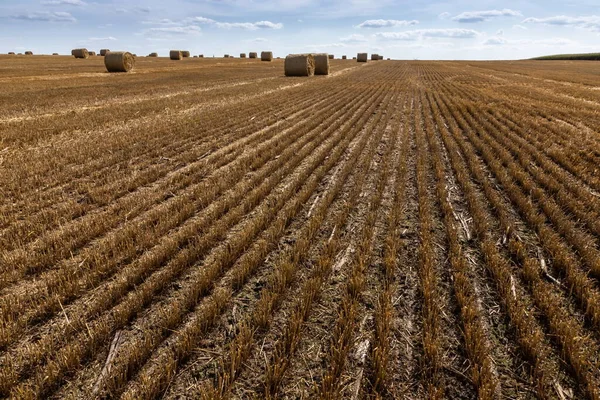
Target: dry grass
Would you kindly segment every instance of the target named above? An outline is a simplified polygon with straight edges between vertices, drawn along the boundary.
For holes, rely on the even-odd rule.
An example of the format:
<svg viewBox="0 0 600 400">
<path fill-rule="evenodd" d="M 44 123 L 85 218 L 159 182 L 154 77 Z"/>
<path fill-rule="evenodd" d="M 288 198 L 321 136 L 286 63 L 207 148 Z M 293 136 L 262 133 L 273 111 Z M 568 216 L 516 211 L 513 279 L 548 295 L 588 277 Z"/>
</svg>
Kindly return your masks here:
<svg viewBox="0 0 600 400">
<path fill-rule="evenodd" d="M 125 53 L 107 52 L 103 58 L 0 56 L 3 67 L 0 119 L 0 185 L 4 200 L 0 209 L 0 396 L 16 398 L 176 398 L 185 394 L 205 398 L 506 398 L 599 398 L 600 256 L 600 117 L 597 112 L 600 81 L 592 65 L 584 62 L 440 63 L 394 61 L 361 65 L 323 57 L 336 71 L 327 79 L 285 79 L 281 70 L 290 62 L 266 56 L 271 63 L 216 58 L 175 63 L 155 56 L 138 58 L 130 74 L 106 74 L 104 69 L 116 59 L 123 68 Z M 309 55 L 301 55 L 298 69 L 310 76 Z"/>
</svg>

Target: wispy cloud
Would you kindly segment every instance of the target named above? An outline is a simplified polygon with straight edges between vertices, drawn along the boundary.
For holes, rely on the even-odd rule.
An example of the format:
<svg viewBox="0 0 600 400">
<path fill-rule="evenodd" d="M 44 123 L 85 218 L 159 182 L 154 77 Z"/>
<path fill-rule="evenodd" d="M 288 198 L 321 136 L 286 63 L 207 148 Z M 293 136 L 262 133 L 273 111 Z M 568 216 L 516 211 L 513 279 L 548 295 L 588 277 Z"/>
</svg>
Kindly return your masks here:
<svg viewBox="0 0 600 400">
<path fill-rule="evenodd" d="M 512 46 L 510 47 L 531 45 L 551 47 L 556 46 L 576 46 L 579 44 L 571 39 L 561 38 L 535 39 L 507 39 L 503 37 L 498 36 L 494 36 L 485 40 L 483 43 L 484 46 Z"/>
<path fill-rule="evenodd" d="M 221 29 L 227 29 L 238 28 L 248 30 L 271 29 L 281 29 L 284 27 L 282 23 L 276 23 L 269 21 L 247 22 L 222 22 L 200 16 L 189 18 L 185 21 L 192 23 L 214 26 Z"/>
<path fill-rule="evenodd" d="M 88 38 L 88 41 L 117 41 L 117 38 L 116 38 L 112 36 L 107 36 L 109 37 L 94 37 Z"/>
<path fill-rule="evenodd" d="M 186 35 L 196 35 L 201 33 L 201 28 L 197 26 L 193 25 L 189 25 L 185 26 L 161 27 L 150 28 L 144 32 L 147 34 L 165 34 Z"/>
<path fill-rule="evenodd" d="M 343 43 L 361 43 L 366 42 L 369 40 L 367 38 L 362 35 L 358 34 L 353 34 L 348 36 L 340 38 L 339 41 Z"/>
<path fill-rule="evenodd" d="M 557 26 L 577 27 L 597 32 L 600 32 L 600 16 L 593 15 L 589 16 L 570 17 L 561 15 L 562 16 L 557 16 L 545 18 L 528 18 L 523 21 L 523 23 L 533 23 Z"/>
<path fill-rule="evenodd" d="M 500 10 L 494 10 L 476 11 L 464 12 L 451 19 L 460 23 L 475 23 L 487 21 L 494 18 L 503 17 L 512 17 L 523 16 L 519 11 L 508 9 L 504 9 Z"/>
<path fill-rule="evenodd" d="M 479 32 L 469 29 L 452 28 L 448 29 L 424 29 L 400 32 L 386 32 L 376 33 L 374 37 L 385 40 L 395 40 L 412 41 L 424 38 L 441 38 L 464 39 L 473 38 L 478 36 Z"/>
<path fill-rule="evenodd" d="M 452 15 L 448 12 L 444 12 L 440 14 L 439 13 L 438 18 L 443 20 L 447 19 Z"/>
<path fill-rule="evenodd" d="M 147 7 L 135 7 L 131 8 L 118 8 L 114 10 L 118 13 L 126 13 L 145 14 L 149 14 L 151 11 L 151 9 Z"/>
<path fill-rule="evenodd" d="M 367 20 L 358 25 L 357 24 L 357 28 L 385 28 L 403 26 L 409 26 L 416 25 L 420 22 L 416 20 L 391 20 L 377 19 L 375 20 Z"/>
<path fill-rule="evenodd" d="M 31 13 L 23 14 L 19 14 L 11 16 L 12 19 L 26 21 L 54 22 L 76 22 L 77 20 L 70 13 L 66 12 L 33 12 Z"/>
<path fill-rule="evenodd" d="M 78 6 L 84 6 L 88 4 L 81 0 L 45 0 L 41 2 L 42 5 L 53 6 L 65 5 Z"/>
</svg>

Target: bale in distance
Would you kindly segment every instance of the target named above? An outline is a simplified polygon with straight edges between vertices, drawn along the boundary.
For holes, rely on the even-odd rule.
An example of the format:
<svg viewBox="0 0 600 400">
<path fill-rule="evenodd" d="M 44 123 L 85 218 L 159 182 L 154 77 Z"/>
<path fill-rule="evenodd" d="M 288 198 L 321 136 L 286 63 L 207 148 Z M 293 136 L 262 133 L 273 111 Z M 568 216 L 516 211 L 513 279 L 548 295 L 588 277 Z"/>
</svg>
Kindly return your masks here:
<svg viewBox="0 0 600 400">
<path fill-rule="evenodd" d="M 246 58 L 246 53 L 240 53 L 240 58 Z"/>
<path fill-rule="evenodd" d="M 249 58 L 254 59 L 258 58 L 257 57 L 257 53 L 255 52 L 250 52 L 249 54 Z"/>
<path fill-rule="evenodd" d="M 351 58 L 354 60 L 355 60 L 358 58 L 356 57 Z"/>
<path fill-rule="evenodd" d="M 80 59 L 85 59 L 89 58 L 89 53 L 87 49 L 83 48 L 78 48 L 80 49 L 76 49 L 72 50 L 72 54 L 75 58 Z"/>
<path fill-rule="evenodd" d="M 313 76 L 315 69 L 315 63 L 314 58 L 312 54 L 291 54 L 286 57 L 284 66 L 285 76 Z"/>
<path fill-rule="evenodd" d="M 55 56 L 59 55 L 59 53 L 52 53 L 53 56 Z"/>
<path fill-rule="evenodd" d="M 347 56 L 346 55 L 342 55 L 342 60 L 346 60 L 347 58 Z"/>
<path fill-rule="evenodd" d="M 17 55 L 23 55 L 23 53 L 17 53 Z"/>
<path fill-rule="evenodd" d="M 204 56 L 205 55 L 201 54 L 200 53 L 199 58 L 204 58 Z"/>
<path fill-rule="evenodd" d="M 273 53 L 270 51 L 262 51 L 261 54 L 261 61 L 272 61 L 273 59 Z"/>
<path fill-rule="evenodd" d="M 224 57 L 225 58 L 229 58 L 229 54 L 225 54 Z"/>
<path fill-rule="evenodd" d="M 194 55 L 193 58 L 198 58 L 198 56 L 196 55 Z"/>
<path fill-rule="evenodd" d="M 135 58 L 131 53 L 127 52 L 109 52 L 105 57 L 104 61 L 108 72 L 129 72 L 134 68 L 135 64 Z"/>
<path fill-rule="evenodd" d="M 105 55 L 111 51 L 108 49 L 101 49 L 100 51 L 100 55 L 103 56 L 107 56 Z"/>
<path fill-rule="evenodd" d="M 149 54 L 148 57 L 158 57 L 158 53 L 154 52 L 153 52 Z"/>
<path fill-rule="evenodd" d="M 366 53 L 358 53 L 357 56 L 357 62 L 367 62 L 368 60 L 368 54 Z"/>
<path fill-rule="evenodd" d="M 33 52 L 31 51 L 27 51 L 26 50 L 25 55 L 33 55 Z"/>
<path fill-rule="evenodd" d="M 391 58 L 387 58 L 388 62 L 390 59 Z"/>
<path fill-rule="evenodd" d="M 331 55 L 328 55 L 329 60 L 330 59 L 334 59 L 334 55 L 333 54 L 329 54 Z"/>
<path fill-rule="evenodd" d="M 314 74 L 317 75 L 328 75 L 330 71 L 329 56 L 327 53 L 318 53 L 313 55 L 314 57 L 315 69 Z"/>
<path fill-rule="evenodd" d="M 371 60 L 374 61 L 379 60 L 379 55 L 374 53 L 371 56 Z"/>
<path fill-rule="evenodd" d="M 182 57 L 186 58 L 190 57 L 190 52 L 188 51 L 181 51 Z"/>
<path fill-rule="evenodd" d="M 173 60 L 181 60 L 183 57 L 182 52 L 178 50 L 171 50 L 170 53 L 170 59 Z"/>
<path fill-rule="evenodd" d="M 88 54 L 89 52 L 89 56 L 96 56 L 96 52 L 94 51 L 89 51 Z"/>
<path fill-rule="evenodd" d="M 15 52 L 8 52 L 8 55 L 15 55 Z"/>
<path fill-rule="evenodd" d="M 379 55 L 378 58 L 380 60 L 384 60 L 384 57 L 381 55 Z"/>
</svg>

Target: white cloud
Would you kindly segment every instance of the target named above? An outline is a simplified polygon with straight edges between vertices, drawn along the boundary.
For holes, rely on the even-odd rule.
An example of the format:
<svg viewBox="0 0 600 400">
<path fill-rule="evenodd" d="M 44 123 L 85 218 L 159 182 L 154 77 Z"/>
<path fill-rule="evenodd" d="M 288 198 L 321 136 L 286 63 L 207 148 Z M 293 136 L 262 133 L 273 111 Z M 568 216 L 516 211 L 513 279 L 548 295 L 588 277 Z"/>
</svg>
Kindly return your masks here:
<svg viewBox="0 0 600 400">
<path fill-rule="evenodd" d="M 353 34 L 346 37 L 344 37 L 340 38 L 339 41 L 345 43 L 361 43 L 366 42 L 369 40 L 362 35 L 358 34 Z"/>
<path fill-rule="evenodd" d="M 443 20 L 447 19 L 452 15 L 448 12 L 444 12 L 440 14 L 439 13 L 438 18 Z"/>
<path fill-rule="evenodd" d="M 129 13 L 146 14 L 150 13 L 151 9 L 147 7 L 135 7 L 130 9 L 122 8 L 115 9 L 115 12 L 120 13 Z"/>
<path fill-rule="evenodd" d="M 597 32 L 600 32 L 600 16 L 593 15 L 589 16 L 572 17 L 566 16 L 557 16 L 545 18 L 528 18 L 523 21 L 523 23 L 535 23 L 556 26 L 561 26 L 576 27 L 585 29 Z"/>
<path fill-rule="evenodd" d="M 201 33 L 201 28 L 197 26 L 193 25 L 189 25 L 185 26 L 163 27 L 151 28 L 146 31 L 146 33 L 153 34 L 165 34 L 188 35 L 195 35 Z"/>
<path fill-rule="evenodd" d="M 506 17 L 523 16 L 519 11 L 508 9 L 504 9 L 502 10 L 492 10 L 478 11 L 464 12 L 452 18 L 452 20 L 462 23 L 474 23 L 481 22 L 489 20 L 493 18 L 502 17 Z"/>
<path fill-rule="evenodd" d="M 381 39 L 388 40 L 396 40 L 413 41 L 422 38 L 441 38 L 464 39 L 478 37 L 479 32 L 469 29 L 450 28 L 452 29 L 424 29 L 400 32 L 388 32 L 376 33 L 374 36 Z"/>
<path fill-rule="evenodd" d="M 486 46 L 492 46 L 503 45 L 509 42 L 506 39 L 502 37 L 496 36 L 494 37 L 488 38 L 488 39 L 484 41 L 483 45 Z"/>
<path fill-rule="evenodd" d="M 211 25 L 223 29 L 228 29 L 237 28 L 249 30 L 270 29 L 283 29 L 283 23 L 274 23 L 270 21 L 246 22 L 235 22 L 231 23 L 227 22 L 220 22 L 212 19 L 199 16 L 186 19 L 186 21 L 193 24 L 194 23 L 206 25 Z"/>
<path fill-rule="evenodd" d="M 62 5 L 83 6 L 87 4 L 81 0 L 46 0 L 41 2 L 41 4 L 51 6 Z"/>
<path fill-rule="evenodd" d="M 70 13 L 66 12 L 34 12 L 32 13 L 24 14 L 20 14 L 11 16 L 12 19 L 28 21 L 56 22 L 75 22 L 77 21 Z"/>
<path fill-rule="evenodd" d="M 541 46 L 551 47 L 562 46 L 577 46 L 578 43 L 570 39 L 561 38 L 539 39 L 535 40 L 529 39 L 511 40 L 501 37 L 496 36 L 487 39 L 483 43 L 484 46 L 499 46 L 508 45 L 513 47 L 518 46 L 524 46 L 528 45 Z"/>
<path fill-rule="evenodd" d="M 358 25 L 357 24 L 357 28 L 381 28 L 403 26 L 409 26 L 416 25 L 420 22 L 416 20 L 388 20 L 378 19 L 376 20 L 367 20 Z"/>
<path fill-rule="evenodd" d="M 89 41 L 117 41 L 117 38 L 110 36 L 106 37 L 92 37 L 87 40 Z"/>
<path fill-rule="evenodd" d="M 522 25 L 520 25 L 516 24 L 518 25 L 513 25 L 513 29 L 526 30 L 528 30 L 528 28 Z"/>
</svg>

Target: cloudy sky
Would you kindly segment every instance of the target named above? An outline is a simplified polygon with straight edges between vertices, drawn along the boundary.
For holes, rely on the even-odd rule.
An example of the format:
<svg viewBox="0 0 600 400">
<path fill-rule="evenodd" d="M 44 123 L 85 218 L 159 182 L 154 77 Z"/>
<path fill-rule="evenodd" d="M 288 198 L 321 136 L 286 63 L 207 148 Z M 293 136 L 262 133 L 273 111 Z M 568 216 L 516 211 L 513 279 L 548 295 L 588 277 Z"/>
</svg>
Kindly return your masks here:
<svg viewBox="0 0 600 400">
<path fill-rule="evenodd" d="M 35 53 L 53 53 L 69 54 L 72 48 L 83 47 L 97 51 L 102 48 L 145 54 L 156 51 L 165 56 L 170 48 L 185 49 L 197 54 L 221 56 L 225 53 L 237 55 L 242 52 L 273 50 L 276 56 L 290 53 L 314 51 L 353 55 L 360 51 L 376 52 L 395 59 L 517 59 L 549 54 L 600 51 L 600 11 L 596 0 L 492 1 L 441 0 L 437 1 L 415 0 L 174 0 L 0 0 L 0 52 L 31 50 Z"/>
</svg>

